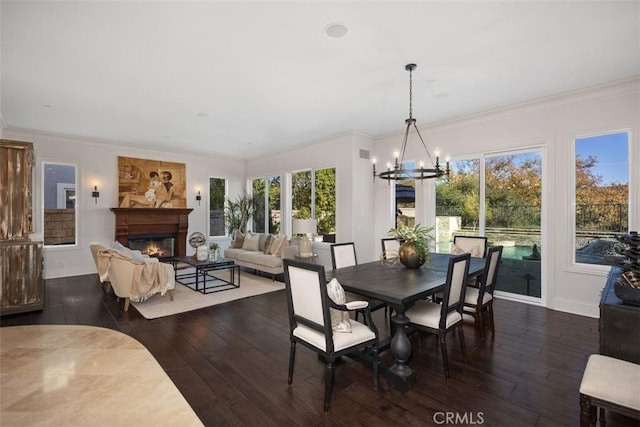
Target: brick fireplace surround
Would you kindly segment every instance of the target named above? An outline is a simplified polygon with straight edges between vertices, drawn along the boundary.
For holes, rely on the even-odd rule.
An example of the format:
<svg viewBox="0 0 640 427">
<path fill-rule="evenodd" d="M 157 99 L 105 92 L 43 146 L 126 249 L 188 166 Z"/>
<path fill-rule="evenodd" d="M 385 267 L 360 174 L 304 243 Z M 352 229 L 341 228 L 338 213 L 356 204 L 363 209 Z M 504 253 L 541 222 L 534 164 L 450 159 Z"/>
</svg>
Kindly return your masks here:
<svg viewBox="0 0 640 427">
<path fill-rule="evenodd" d="M 115 240 L 126 246 L 129 235 L 141 235 L 159 233 L 170 233 L 176 235 L 176 256 L 186 256 L 186 244 L 188 228 L 188 216 L 193 209 L 171 208 L 110 208 L 116 217 L 115 230 Z"/>
</svg>

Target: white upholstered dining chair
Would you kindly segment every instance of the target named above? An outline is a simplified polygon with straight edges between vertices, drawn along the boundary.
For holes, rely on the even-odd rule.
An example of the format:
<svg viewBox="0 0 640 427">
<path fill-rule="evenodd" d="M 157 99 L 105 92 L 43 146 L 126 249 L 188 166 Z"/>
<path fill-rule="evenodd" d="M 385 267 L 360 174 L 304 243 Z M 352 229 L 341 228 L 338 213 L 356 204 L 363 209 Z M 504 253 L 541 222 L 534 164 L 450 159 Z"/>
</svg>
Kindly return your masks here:
<svg viewBox="0 0 640 427">
<path fill-rule="evenodd" d="M 331 253 L 333 269 L 347 267 L 357 265 L 357 260 L 355 248 L 355 244 L 351 241 L 346 243 L 331 244 Z M 375 311 L 384 308 L 386 317 L 388 314 L 388 306 L 383 302 L 378 300 L 370 299 L 368 300 L 371 304 L 371 311 Z M 355 312 L 355 319 L 358 320 L 360 312 Z M 355 295 L 349 295 L 351 299 Z"/>
<path fill-rule="evenodd" d="M 493 294 L 498 274 L 503 247 L 501 245 L 489 248 L 483 273 L 478 279 L 478 287 L 473 287 L 469 286 L 466 291 L 463 312 L 472 315 L 474 319 L 474 323 L 479 329 L 481 337 L 481 342 L 485 341 L 484 326 L 484 314 L 488 315 L 491 332 L 493 338 L 495 334 L 495 330 L 493 310 Z"/>
<path fill-rule="evenodd" d="M 445 377 L 449 379 L 449 368 L 446 341 L 447 334 L 455 329 L 457 329 L 464 362 L 467 363 L 466 350 L 462 326 L 463 322 L 462 315 L 465 298 L 466 284 L 470 260 L 470 253 L 450 257 L 442 300 L 440 304 L 423 300 L 419 301 L 405 313 L 410 322 L 409 326 L 421 331 L 437 335 L 440 341 Z"/>
<path fill-rule="evenodd" d="M 355 244 L 352 242 L 348 242 L 346 243 L 337 243 L 331 245 L 331 251 L 332 265 L 333 269 L 341 268 L 350 266 L 357 265 L 357 260 L 355 248 Z"/>
<path fill-rule="evenodd" d="M 484 258 L 486 253 L 487 243 L 487 237 L 479 236 L 454 236 L 453 245 L 451 252 L 452 254 L 456 255 L 464 253 L 470 253 L 474 257 L 480 258 Z"/>
<path fill-rule="evenodd" d="M 396 257 L 400 248 L 401 243 L 398 239 L 394 238 L 382 238 L 381 241 L 382 250 L 382 254 L 385 259 L 387 258 L 389 254 L 395 253 Z"/>
<path fill-rule="evenodd" d="M 334 363 L 338 357 L 352 353 L 365 352 L 372 358 L 374 381 L 374 389 L 378 389 L 379 378 L 378 333 L 372 321 L 368 302 L 364 301 L 346 302 L 344 293 L 336 279 L 327 285 L 323 266 L 287 259 L 283 260 L 286 293 L 290 327 L 290 351 L 288 375 L 288 385 L 292 385 L 296 351 L 296 345 L 300 344 L 314 351 L 325 359 L 325 375 L 324 412 L 329 410 L 334 378 Z M 342 315 L 355 310 L 363 310 L 367 321 L 366 325 Z M 328 287 L 333 291 L 330 299 Z"/>
</svg>

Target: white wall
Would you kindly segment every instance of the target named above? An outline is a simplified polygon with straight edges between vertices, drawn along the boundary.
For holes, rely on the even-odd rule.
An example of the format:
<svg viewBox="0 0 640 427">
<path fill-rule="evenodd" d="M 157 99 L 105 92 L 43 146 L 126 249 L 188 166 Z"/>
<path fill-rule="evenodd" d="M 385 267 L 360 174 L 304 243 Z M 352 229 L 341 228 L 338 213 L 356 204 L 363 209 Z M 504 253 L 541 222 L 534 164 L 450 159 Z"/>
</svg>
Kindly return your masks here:
<svg viewBox="0 0 640 427">
<path fill-rule="evenodd" d="M 132 148 L 126 144 L 115 145 L 102 142 L 32 133 L 5 130 L 4 138 L 23 141 L 33 142 L 36 156 L 33 186 L 34 240 L 42 240 L 42 218 L 41 165 L 43 161 L 77 165 L 77 217 L 78 225 L 76 246 L 46 248 L 44 252 L 45 266 L 44 278 L 52 278 L 94 273 L 96 269 L 88 247 L 91 242 L 111 243 L 115 238 L 115 216 L 109 209 L 118 205 L 118 186 L 117 157 L 122 156 L 185 163 L 187 175 L 187 207 L 193 209 L 189 216 L 189 227 L 188 234 L 198 231 L 208 235 L 208 181 L 210 176 L 229 179 L 229 194 L 233 197 L 241 192 L 244 179 L 244 161 L 234 160 L 223 160 L 212 157 L 182 154 L 178 152 L 151 151 Z M 96 204 L 91 196 L 94 183 L 97 183 L 100 196 Z M 202 199 L 200 207 L 195 199 L 197 187 L 201 190 Z M 192 248 L 187 244 L 187 253 L 192 254 Z"/>
<path fill-rule="evenodd" d="M 479 153 L 496 152 L 538 146 L 543 152 L 543 284 L 546 288 L 542 303 L 551 308 L 597 317 L 599 298 L 609 268 L 603 266 L 591 267 L 579 267 L 572 264 L 573 242 L 573 227 L 570 202 L 573 191 L 574 139 L 579 136 L 627 129 L 631 131 L 630 175 L 631 207 L 630 229 L 640 229 L 640 146 L 638 134 L 640 127 L 640 78 L 636 77 L 581 91 L 451 122 L 437 126 L 421 128 L 421 133 L 431 152 L 436 146 L 454 159 L 469 158 Z M 382 235 L 391 227 L 386 183 L 376 184 L 375 229 L 376 238 Z M 393 151 L 400 148 L 400 135 L 376 139 L 374 152 L 382 165 Z M 434 205 L 433 195 L 427 190 L 427 195 L 419 204 Z M 410 145 L 415 150 L 404 157 L 410 159 L 415 158 L 418 145 Z"/>
</svg>

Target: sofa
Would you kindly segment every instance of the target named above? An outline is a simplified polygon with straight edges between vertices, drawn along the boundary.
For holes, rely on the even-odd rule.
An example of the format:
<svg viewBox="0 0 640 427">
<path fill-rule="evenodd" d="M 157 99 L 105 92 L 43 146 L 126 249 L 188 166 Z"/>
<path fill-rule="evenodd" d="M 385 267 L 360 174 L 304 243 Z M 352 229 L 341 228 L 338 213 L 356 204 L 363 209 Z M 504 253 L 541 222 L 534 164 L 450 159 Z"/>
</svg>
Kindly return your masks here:
<svg viewBox="0 0 640 427">
<path fill-rule="evenodd" d="M 249 232 L 245 234 L 237 232 L 234 236 L 230 247 L 224 250 L 224 257 L 233 261 L 238 265 L 252 269 L 262 271 L 273 275 L 280 274 L 284 272 L 283 264 L 282 260 L 286 258 L 293 259 L 298 251 L 298 247 L 290 242 L 286 236 L 277 236 L 264 233 L 253 233 Z"/>
</svg>

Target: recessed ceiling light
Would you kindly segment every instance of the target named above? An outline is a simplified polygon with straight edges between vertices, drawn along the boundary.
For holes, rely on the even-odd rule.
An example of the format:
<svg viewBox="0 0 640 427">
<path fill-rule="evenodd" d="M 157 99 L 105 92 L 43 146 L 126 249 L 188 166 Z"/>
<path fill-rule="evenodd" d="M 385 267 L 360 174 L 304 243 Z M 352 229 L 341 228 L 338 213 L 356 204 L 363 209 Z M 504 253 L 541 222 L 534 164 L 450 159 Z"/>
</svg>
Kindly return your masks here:
<svg viewBox="0 0 640 427">
<path fill-rule="evenodd" d="M 344 24 L 340 23 L 333 23 L 329 24 L 325 27 L 325 31 L 328 36 L 334 38 L 340 38 L 345 36 L 348 32 L 348 28 Z"/>
</svg>

